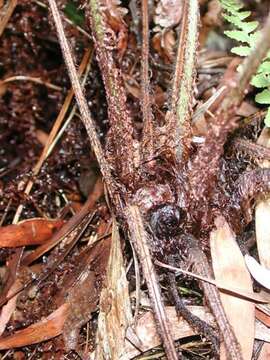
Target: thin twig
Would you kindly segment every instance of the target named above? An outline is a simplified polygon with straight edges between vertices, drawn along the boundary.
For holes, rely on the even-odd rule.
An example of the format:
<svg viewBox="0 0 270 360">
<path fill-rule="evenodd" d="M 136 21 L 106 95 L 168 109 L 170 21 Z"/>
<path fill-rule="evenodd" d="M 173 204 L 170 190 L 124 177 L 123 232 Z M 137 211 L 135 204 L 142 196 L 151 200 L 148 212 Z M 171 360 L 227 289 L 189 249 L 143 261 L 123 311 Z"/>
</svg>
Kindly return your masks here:
<svg viewBox="0 0 270 360">
<path fill-rule="evenodd" d="M 53 90 L 59 91 L 63 91 L 61 87 L 50 83 L 42 80 L 42 79 L 35 77 L 20 75 L 16 75 L 8 78 L 7 78 L 0 82 L 0 87 L 2 83 L 3 84 L 4 84 L 16 81 L 28 81 L 43 85 Z"/>
<path fill-rule="evenodd" d="M 155 316 L 160 328 L 160 335 L 163 341 L 164 348 L 168 359 L 171 360 L 175 360 L 179 359 L 174 344 L 167 316 L 162 299 L 157 276 L 155 271 L 150 252 L 148 242 L 148 237 L 144 227 L 142 217 L 139 208 L 134 205 L 128 205 L 126 209 L 126 218 L 129 228 L 131 239 L 138 254 L 142 267 L 143 272 L 147 285 Z"/>
<path fill-rule="evenodd" d="M 2 9 L 5 10 L 7 10 L 6 11 L 4 15 L 0 20 L 0 36 L 2 35 L 5 28 L 17 5 L 18 1 L 16 0 L 10 0 L 10 1 L 6 9 Z"/>
<path fill-rule="evenodd" d="M 63 55 L 69 74 L 72 85 L 78 105 L 82 118 L 84 124 L 93 150 L 95 154 L 100 167 L 100 169 L 105 181 L 110 195 L 114 200 L 115 204 L 119 203 L 118 202 L 118 197 L 114 194 L 116 194 L 116 184 L 112 176 L 110 168 L 103 151 L 98 135 L 96 131 L 94 122 L 90 113 L 87 102 L 82 90 L 76 70 L 71 50 L 64 32 L 64 30 L 59 11 L 55 0 L 49 0 L 49 4 L 51 9 Z"/>
</svg>

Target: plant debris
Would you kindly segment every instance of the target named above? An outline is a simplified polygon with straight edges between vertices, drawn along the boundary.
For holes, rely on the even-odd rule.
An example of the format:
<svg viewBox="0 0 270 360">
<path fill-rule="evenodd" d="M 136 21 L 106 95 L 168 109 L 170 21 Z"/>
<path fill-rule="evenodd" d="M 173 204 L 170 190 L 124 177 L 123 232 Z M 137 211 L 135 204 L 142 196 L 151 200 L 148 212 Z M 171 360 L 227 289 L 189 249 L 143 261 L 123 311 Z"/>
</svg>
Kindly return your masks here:
<svg viewBox="0 0 270 360">
<path fill-rule="evenodd" d="M 258 341 L 270 342 L 268 305 L 269 295 L 263 287 L 270 260 L 268 221 L 270 181 L 269 158 L 269 131 L 264 126 L 265 108 L 254 101 L 257 91 L 249 82 L 269 51 L 270 8 L 267 1 L 246 4 L 250 18 L 260 24 L 260 35 L 242 65 L 240 58 L 230 53 L 233 44 L 224 36 L 228 26 L 222 17 L 219 0 L 148 1 L 90 0 L 9 1 L 3 2 L 0 12 L 0 142 L 0 305 L 0 352 L 4 359 L 125 359 L 146 358 L 150 354 L 158 359 L 256 359 L 269 351 L 265 343 L 260 355 L 256 354 Z M 253 282 L 244 261 L 244 255 L 261 260 L 250 271 L 258 283 Z M 190 265 L 197 276 L 185 270 Z"/>
</svg>

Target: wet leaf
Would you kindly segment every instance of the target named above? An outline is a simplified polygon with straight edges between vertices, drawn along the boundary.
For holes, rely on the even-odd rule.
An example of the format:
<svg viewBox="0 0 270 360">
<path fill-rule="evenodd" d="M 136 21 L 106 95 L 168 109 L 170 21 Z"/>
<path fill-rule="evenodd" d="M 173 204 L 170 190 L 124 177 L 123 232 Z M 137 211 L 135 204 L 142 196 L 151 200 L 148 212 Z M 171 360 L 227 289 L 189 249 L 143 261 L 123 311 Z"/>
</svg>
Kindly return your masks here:
<svg viewBox="0 0 270 360">
<path fill-rule="evenodd" d="M 8 225 L 0 228 L 0 247 L 17 247 L 21 246 L 42 244 L 46 242 L 53 235 L 55 231 L 61 228 L 64 223 L 64 220 L 50 220 L 38 218 L 31 219 L 25 220 L 15 225 Z"/>
<path fill-rule="evenodd" d="M 61 334 L 63 328 L 64 322 L 67 316 L 68 310 L 68 304 L 63 304 L 55 311 L 46 318 L 24 329 L 20 330 L 9 336 L 0 338 L 0 350 L 15 348 L 25 346 L 42 342 L 48 340 L 57 336 Z"/>
</svg>

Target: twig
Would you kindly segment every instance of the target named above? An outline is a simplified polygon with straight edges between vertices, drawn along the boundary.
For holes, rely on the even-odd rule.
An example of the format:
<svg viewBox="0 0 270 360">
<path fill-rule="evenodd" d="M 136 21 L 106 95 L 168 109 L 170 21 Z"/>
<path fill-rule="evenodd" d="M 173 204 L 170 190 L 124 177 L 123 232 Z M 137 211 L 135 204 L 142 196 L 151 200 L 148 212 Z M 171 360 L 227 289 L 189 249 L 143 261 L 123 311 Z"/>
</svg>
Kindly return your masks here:
<svg viewBox="0 0 270 360">
<path fill-rule="evenodd" d="M 2 83 L 3 84 L 12 82 L 17 81 L 28 81 L 43 85 L 53 90 L 59 91 L 63 91 L 61 87 L 50 83 L 42 80 L 42 79 L 34 77 L 21 75 L 16 75 L 8 78 L 7 78 L 0 82 L 0 87 Z"/>
<path fill-rule="evenodd" d="M 103 152 L 99 138 L 95 128 L 95 125 L 89 110 L 87 102 L 80 85 L 73 59 L 71 50 L 64 32 L 64 30 L 59 11 L 55 0 L 49 0 L 49 4 L 51 9 L 63 55 L 69 74 L 72 85 L 78 105 L 79 109 L 81 113 L 82 119 L 89 137 L 92 148 L 95 154 L 100 167 L 100 169 L 105 181 L 110 195 L 114 199 L 115 205 L 119 202 L 116 193 L 116 185 L 111 173 L 111 171 L 108 163 Z"/>
<path fill-rule="evenodd" d="M 5 13 L 3 17 L 1 18 L 0 23 L 0 36 L 2 36 L 4 30 L 9 20 L 13 13 L 13 12 L 17 5 L 18 1 L 16 0 L 10 0 L 9 5 L 8 5 Z"/>
<path fill-rule="evenodd" d="M 160 335 L 163 341 L 164 348 L 168 359 L 171 360 L 175 360 L 179 359 L 175 348 L 171 331 L 163 303 L 156 273 L 151 258 L 148 242 L 148 237 L 144 227 L 142 218 L 138 207 L 134 205 L 128 205 L 125 212 L 126 214 L 126 218 L 129 228 L 131 239 L 138 254 L 142 267 L 143 272 L 147 285 L 149 291 L 149 295 L 152 302 L 155 316 L 160 328 Z"/>
</svg>

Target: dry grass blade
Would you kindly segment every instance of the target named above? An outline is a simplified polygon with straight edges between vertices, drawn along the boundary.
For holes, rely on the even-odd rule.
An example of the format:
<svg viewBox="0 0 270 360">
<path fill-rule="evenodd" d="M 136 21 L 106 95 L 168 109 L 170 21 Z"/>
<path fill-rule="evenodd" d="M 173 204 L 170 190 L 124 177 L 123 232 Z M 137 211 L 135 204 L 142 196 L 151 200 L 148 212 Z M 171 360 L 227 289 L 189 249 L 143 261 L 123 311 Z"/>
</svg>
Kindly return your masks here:
<svg viewBox="0 0 270 360">
<path fill-rule="evenodd" d="M 127 327 L 131 325 L 132 317 L 128 289 L 128 283 L 126 277 L 124 265 L 124 261 L 122 253 L 118 228 L 115 220 L 113 221 L 112 238 L 112 243 L 110 256 L 108 264 L 107 275 L 100 298 L 100 308 L 97 335 L 97 347 L 95 351 L 95 360 L 107 358 L 114 360 L 119 360 L 125 353 L 125 339 Z M 108 308 L 108 299 L 110 299 L 110 305 Z"/>
<path fill-rule="evenodd" d="M 169 322 L 167 317 L 162 299 L 157 276 L 155 271 L 150 252 L 148 242 L 148 236 L 144 228 L 142 217 L 138 207 L 134 205 L 129 205 L 126 209 L 126 217 L 129 228 L 131 239 L 138 254 L 141 263 L 144 276 L 146 281 L 157 322 L 158 322 L 160 333 L 168 360 L 177 360 L 178 356 L 174 344 Z"/>
<path fill-rule="evenodd" d="M 49 0 L 50 9 L 51 9 L 63 55 L 69 74 L 72 85 L 78 105 L 82 118 L 84 124 L 88 134 L 91 145 L 95 154 L 105 181 L 109 192 L 111 196 L 115 195 L 116 189 L 116 185 L 112 177 L 110 168 L 105 157 L 99 138 L 96 131 L 94 122 L 90 113 L 87 102 L 83 93 L 78 77 L 74 63 L 73 56 L 66 37 L 58 8 L 55 0 Z"/>
<path fill-rule="evenodd" d="M 212 231 L 210 239 L 212 262 L 216 280 L 220 283 L 223 283 L 228 286 L 234 286 L 252 293 L 252 282 L 240 250 L 236 242 L 234 234 L 226 222 L 224 218 L 221 217 L 216 219 L 216 230 Z M 255 306 L 250 302 L 221 291 L 220 294 L 221 300 L 228 319 L 234 331 L 241 348 L 243 357 L 246 360 L 251 359 L 253 347 L 255 326 Z M 238 354 L 230 353 L 232 359 L 239 359 Z M 227 341 L 226 337 L 224 337 L 224 341 Z"/>
</svg>

